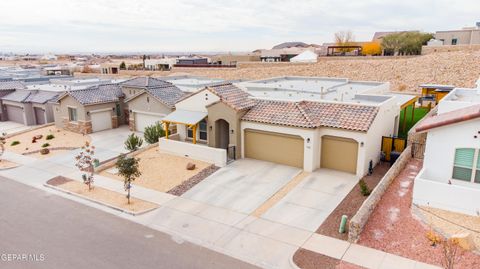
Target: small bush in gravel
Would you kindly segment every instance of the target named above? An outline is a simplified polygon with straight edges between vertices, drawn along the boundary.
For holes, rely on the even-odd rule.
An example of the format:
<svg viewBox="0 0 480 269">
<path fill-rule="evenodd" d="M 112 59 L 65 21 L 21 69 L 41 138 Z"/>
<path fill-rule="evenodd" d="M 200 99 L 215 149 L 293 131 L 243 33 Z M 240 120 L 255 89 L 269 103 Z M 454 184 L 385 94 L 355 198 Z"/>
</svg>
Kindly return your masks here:
<svg viewBox="0 0 480 269">
<path fill-rule="evenodd" d="M 50 152 L 48 148 L 42 148 L 40 151 L 41 154 L 44 155 L 48 154 Z"/>
<path fill-rule="evenodd" d="M 50 134 L 46 136 L 46 140 L 50 140 L 55 138 L 56 137 L 52 134 Z"/>
<path fill-rule="evenodd" d="M 19 145 L 21 143 L 18 141 L 13 141 L 11 144 L 11 146 Z"/>
<path fill-rule="evenodd" d="M 130 134 L 124 144 L 126 149 L 130 151 L 134 151 L 141 147 L 143 143 L 143 139 L 137 136 L 133 133 L 131 134 Z"/>
<path fill-rule="evenodd" d="M 159 123 L 154 124 L 156 125 L 152 125 L 145 128 L 144 133 L 144 137 L 146 142 L 150 144 L 153 144 L 158 142 L 160 137 L 161 137 L 165 136 L 165 132 L 161 124 Z"/>
<path fill-rule="evenodd" d="M 363 179 L 359 181 L 360 190 L 363 196 L 369 196 L 371 192 L 366 183 Z"/>
<path fill-rule="evenodd" d="M 49 143 L 45 143 L 41 146 L 44 148 L 50 146 L 50 144 Z"/>
</svg>

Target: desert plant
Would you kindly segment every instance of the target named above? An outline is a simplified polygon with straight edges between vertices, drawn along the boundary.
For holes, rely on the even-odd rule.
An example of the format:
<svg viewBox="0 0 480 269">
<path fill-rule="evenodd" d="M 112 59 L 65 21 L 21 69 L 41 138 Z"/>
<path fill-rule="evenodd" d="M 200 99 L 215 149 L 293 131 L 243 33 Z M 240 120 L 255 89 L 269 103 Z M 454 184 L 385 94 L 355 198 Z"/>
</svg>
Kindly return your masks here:
<svg viewBox="0 0 480 269">
<path fill-rule="evenodd" d="M 143 143 L 143 139 L 133 133 L 131 134 L 130 134 L 124 144 L 126 149 L 130 151 L 134 151 L 141 147 Z"/>
<path fill-rule="evenodd" d="M 386 52 L 386 54 L 401 55 L 416 55 L 421 54 L 422 45 L 425 45 L 434 36 L 430 33 L 412 32 L 398 32 L 387 35 L 382 38 L 381 46 Z"/>
<path fill-rule="evenodd" d="M 120 70 L 126 70 L 126 63 L 123 61 L 122 61 L 119 66 Z"/>
<path fill-rule="evenodd" d="M 366 183 L 362 178 L 359 182 L 360 190 L 363 196 L 369 196 L 371 192 Z"/>
<path fill-rule="evenodd" d="M 144 138 L 147 143 L 152 144 L 157 143 L 159 140 L 159 138 L 165 136 L 165 132 L 161 124 L 157 122 L 155 125 L 147 126 L 144 131 Z"/>
<path fill-rule="evenodd" d="M 10 145 L 13 146 L 18 145 L 21 143 L 18 141 L 13 141 Z"/>
<path fill-rule="evenodd" d="M 55 138 L 56 137 L 52 134 L 50 134 L 46 136 L 46 140 L 50 140 Z"/>
<path fill-rule="evenodd" d="M 381 55 L 382 51 L 380 43 L 376 42 L 367 42 L 362 45 L 362 55 Z"/>
<path fill-rule="evenodd" d="M 349 31 L 342 31 L 334 33 L 335 45 L 340 46 L 350 46 L 354 44 L 354 39 L 355 39 L 353 34 L 352 31 L 348 30 Z M 340 49 L 337 50 L 343 53 L 352 51 L 354 49 L 348 48 L 342 48 Z"/>
<path fill-rule="evenodd" d="M 118 175 L 122 176 L 124 179 L 124 188 L 126 192 L 127 190 L 127 199 L 129 205 L 130 203 L 131 183 L 137 178 L 142 175 L 139 169 L 139 159 L 131 157 L 125 157 L 127 156 L 123 154 L 118 157 L 116 164 L 116 168 L 118 169 Z"/>
<path fill-rule="evenodd" d="M 430 243 L 430 245 L 434 247 L 438 245 L 442 248 L 442 262 L 443 268 L 448 269 L 454 269 L 455 264 L 460 258 L 463 253 L 461 248 L 459 242 L 458 238 L 446 238 L 438 234 L 431 229 L 427 232 L 426 236 Z"/>
<path fill-rule="evenodd" d="M 81 171 L 87 173 L 82 175 L 83 180 L 84 182 L 88 187 L 89 191 L 93 189 L 94 177 L 93 179 L 94 171 L 94 165 L 95 161 L 94 154 L 95 147 L 92 145 L 87 141 L 83 147 L 81 149 L 80 153 L 76 156 L 75 157 L 75 166 Z"/>
<path fill-rule="evenodd" d="M 43 144 L 42 145 L 43 148 L 50 146 L 50 144 L 49 143 L 45 143 Z"/>
</svg>

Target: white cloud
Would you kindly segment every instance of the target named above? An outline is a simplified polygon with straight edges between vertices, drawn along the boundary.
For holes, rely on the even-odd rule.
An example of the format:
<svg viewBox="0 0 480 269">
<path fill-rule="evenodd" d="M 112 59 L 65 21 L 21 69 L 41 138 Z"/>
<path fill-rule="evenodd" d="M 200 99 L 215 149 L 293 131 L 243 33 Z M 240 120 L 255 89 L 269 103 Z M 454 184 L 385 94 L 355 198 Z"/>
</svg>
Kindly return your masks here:
<svg viewBox="0 0 480 269">
<path fill-rule="evenodd" d="M 358 40 L 369 40 L 375 31 L 419 29 L 426 31 L 433 31 L 443 29 L 453 29 L 474 24 L 479 19 L 480 7 L 477 1 L 471 0 L 450 1 L 446 0 L 415 0 L 393 1 L 371 0 L 356 1 L 342 0 L 243 0 L 188 0 L 166 1 L 145 0 L 141 1 L 123 0 L 13 0 L 0 3 L 0 51 L 26 51 L 30 50 L 53 51 L 147 51 L 250 50 L 263 47 L 270 47 L 276 43 L 295 40 L 316 43 L 330 42 L 334 32 L 351 28 Z"/>
</svg>

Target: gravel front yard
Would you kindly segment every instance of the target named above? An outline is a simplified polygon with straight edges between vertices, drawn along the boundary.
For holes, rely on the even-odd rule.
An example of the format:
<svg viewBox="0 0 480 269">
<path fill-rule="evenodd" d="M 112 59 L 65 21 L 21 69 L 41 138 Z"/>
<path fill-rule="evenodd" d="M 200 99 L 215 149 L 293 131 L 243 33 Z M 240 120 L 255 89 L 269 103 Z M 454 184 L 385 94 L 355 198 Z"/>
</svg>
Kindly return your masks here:
<svg viewBox="0 0 480 269">
<path fill-rule="evenodd" d="M 95 187 L 90 192 L 87 186 L 81 182 L 61 177 L 50 179 L 47 184 L 54 186 L 63 190 L 71 192 L 79 195 L 87 199 L 92 199 L 103 203 L 109 205 L 127 210 L 133 212 L 140 212 L 152 209 L 158 207 L 158 205 L 153 203 L 142 200 L 135 198 L 131 197 L 131 202 L 129 205 L 127 202 L 126 194 L 119 193 L 112 191 L 99 187 Z"/>
<path fill-rule="evenodd" d="M 363 232 L 360 237 L 359 244 L 363 245 L 408 258 L 427 263 L 441 266 L 443 255 L 441 246 L 432 247 L 426 236 L 430 228 L 421 222 L 418 218 L 413 216 L 411 210 L 411 203 L 414 179 L 422 167 L 422 160 L 411 160 L 397 178 L 392 182 L 371 216 Z M 480 256 L 470 252 L 463 252 L 455 268 L 480 268 Z"/>
<path fill-rule="evenodd" d="M 304 249 L 300 248 L 294 255 L 293 260 L 295 264 L 299 267 L 303 269 L 362 269 L 362 267 L 349 263 L 330 257 L 314 252 Z"/>
<path fill-rule="evenodd" d="M 163 192 L 167 192 L 194 176 L 212 164 L 191 159 L 185 157 L 177 156 L 159 152 L 158 147 L 156 147 L 136 155 L 135 157 L 140 159 L 140 168 L 142 175 L 133 182 L 137 185 Z M 115 174 L 116 170 L 112 167 L 101 172 L 100 174 L 111 178 L 123 181 L 123 178 Z M 186 167 L 188 163 L 193 163 L 197 167 L 193 170 L 187 170 Z"/>
<path fill-rule="evenodd" d="M 17 153 L 39 158 L 49 157 L 66 151 L 71 148 L 81 148 L 85 143 L 85 141 L 90 141 L 90 137 L 61 129 L 54 126 L 45 127 L 20 134 L 14 136 L 6 139 L 6 150 Z M 29 155 L 29 153 L 41 150 L 46 142 L 49 144 L 46 148 L 50 148 L 50 154 L 42 155 L 38 152 Z M 35 143 L 32 143 L 32 138 L 40 134 L 43 138 L 37 139 Z M 47 135 L 54 135 L 53 139 L 47 139 Z M 20 142 L 16 146 L 11 144 L 16 141 Z M 54 149 L 56 148 L 64 148 L 62 149 Z"/>
</svg>

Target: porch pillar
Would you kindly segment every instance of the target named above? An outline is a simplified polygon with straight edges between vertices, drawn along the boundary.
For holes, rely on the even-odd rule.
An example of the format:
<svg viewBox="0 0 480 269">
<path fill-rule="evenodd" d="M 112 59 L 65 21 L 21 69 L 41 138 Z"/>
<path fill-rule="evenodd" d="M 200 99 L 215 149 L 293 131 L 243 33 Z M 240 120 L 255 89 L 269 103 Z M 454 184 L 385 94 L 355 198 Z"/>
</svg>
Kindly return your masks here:
<svg viewBox="0 0 480 269">
<path fill-rule="evenodd" d="M 193 144 L 196 144 L 196 136 L 197 124 L 193 125 L 192 129 L 193 135 Z"/>
<path fill-rule="evenodd" d="M 165 133 L 166 139 L 169 139 L 169 131 L 168 133 L 169 129 L 169 122 L 165 122 Z"/>
</svg>

